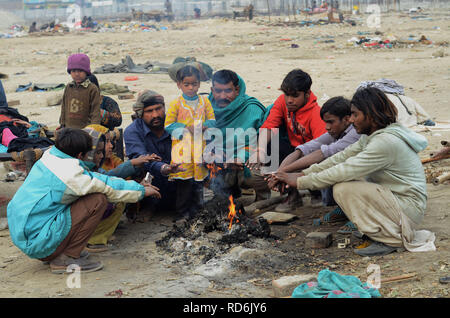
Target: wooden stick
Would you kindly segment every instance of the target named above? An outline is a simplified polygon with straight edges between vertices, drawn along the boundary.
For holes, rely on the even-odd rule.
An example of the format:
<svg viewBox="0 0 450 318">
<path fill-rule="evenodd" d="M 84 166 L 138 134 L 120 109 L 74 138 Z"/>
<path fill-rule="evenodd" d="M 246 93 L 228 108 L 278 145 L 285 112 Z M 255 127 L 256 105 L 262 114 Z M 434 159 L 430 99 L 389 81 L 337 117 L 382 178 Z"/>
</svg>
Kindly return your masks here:
<svg viewBox="0 0 450 318">
<path fill-rule="evenodd" d="M 269 199 L 258 201 L 253 203 L 248 206 L 244 207 L 246 213 L 251 214 L 253 214 L 257 209 L 261 209 L 269 207 L 272 205 L 279 203 L 285 199 L 285 196 L 277 196 Z"/>
<path fill-rule="evenodd" d="M 386 278 L 382 279 L 381 278 L 381 283 L 391 282 L 395 281 L 399 281 L 408 279 L 412 278 L 416 276 L 416 273 L 410 273 L 412 274 L 407 274 L 396 276 Z"/>
<path fill-rule="evenodd" d="M 448 173 L 444 173 L 441 175 L 432 179 L 432 181 L 434 185 L 438 185 L 448 180 L 450 180 L 450 172 L 446 172 Z"/>
<path fill-rule="evenodd" d="M 450 158 L 450 154 L 447 155 L 434 158 L 423 159 L 421 160 L 422 164 L 432 162 Z"/>
</svg>

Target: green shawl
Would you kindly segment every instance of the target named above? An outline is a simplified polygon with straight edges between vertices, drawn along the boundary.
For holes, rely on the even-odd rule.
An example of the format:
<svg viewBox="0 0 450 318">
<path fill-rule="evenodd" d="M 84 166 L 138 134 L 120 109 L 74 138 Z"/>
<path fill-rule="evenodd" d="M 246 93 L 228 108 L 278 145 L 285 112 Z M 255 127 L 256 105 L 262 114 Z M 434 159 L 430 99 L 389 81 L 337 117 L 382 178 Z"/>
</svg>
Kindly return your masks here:
<svg viewBox="0 0 450 318">
<path fill-rule="evenodd" d="M 212 93 L 210 93 L 209 98 L 215 114 L 216 122 L 216 127 L 220 129 L 224 137 L 226 137 L 226 128 L 242 128 L 244 131 L 249 128 L 254 128 L 258 132 L 266 117 L 266 107 L 255 98 L 251 97 L 246 94 L 246 86 L 244 81 L 238 74 L 239 80 L 239 95 L 230 104 L 225 107 L 220 107 L 217 105 Z M 245 150 L 237 150 L 237 137 L 235 135 L 234 152 L 236 156 L 245 162 L 248 160 L 249 156 L 248 148 L 250 141 L 246 137 L 245 144 Z M 227 136 L 224 140 L 224 153 L 226 148 L 226 140 L 233 136 Z"/>
</svg>

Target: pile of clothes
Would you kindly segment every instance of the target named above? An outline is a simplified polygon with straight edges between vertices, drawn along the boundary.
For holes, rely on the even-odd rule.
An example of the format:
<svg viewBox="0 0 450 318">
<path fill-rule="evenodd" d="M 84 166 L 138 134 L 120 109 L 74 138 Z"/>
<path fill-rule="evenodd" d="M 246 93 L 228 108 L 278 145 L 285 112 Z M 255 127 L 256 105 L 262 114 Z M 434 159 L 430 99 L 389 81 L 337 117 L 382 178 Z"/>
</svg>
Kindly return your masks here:
<svg viewBox="0 0 450 318">
<path fill-rule="evenodd" d="M 5 153 L 20 152 L 26 149 L 32 148 L 33 149 L 37 148 L 41 149 L 46 148 L 54 144 L 54 141 L 48 138 L 46 134 L 47 127 L 40 124 L 34 121 L 29 122 L 28 118 L 22 115 L 16 110 L 16 109 L 5 106 L 7 107 L 0 107 L 0 153 Z"/>
</svg>

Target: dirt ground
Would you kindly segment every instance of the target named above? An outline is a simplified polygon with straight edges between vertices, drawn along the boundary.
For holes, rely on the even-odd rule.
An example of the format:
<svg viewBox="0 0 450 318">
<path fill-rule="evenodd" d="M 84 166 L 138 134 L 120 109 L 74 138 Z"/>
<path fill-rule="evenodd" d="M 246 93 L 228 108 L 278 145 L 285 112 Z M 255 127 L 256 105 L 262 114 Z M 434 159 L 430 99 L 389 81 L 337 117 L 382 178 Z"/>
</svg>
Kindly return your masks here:
<svg viewBox="0 0 450 318">
<path fill-rule="evenodd" d="M 54 128 L 58 125 L 59 106 L 47 106 L 47 98 L 59 92 L 14 92 L 19 85 L 34 83 L 68 83 L 70 78 L 66 71 L 67 56 L 82 51 L 90 56 L 92 70 L 107 63 L 116 64 L 128 54 L 137 63 L 156 61 L 170 64 L 178 56 L 193 56 L 217 70 L 229 67 L 245 79 L 248 94 L 256 97 L 265 105 L 271 104 L 280 94 L 279 87 L 284 76 L 294 68 L 301 68 L 309 73 L 313 80 L 312 90 L 322 105 L 329 97 L 340 95 L 350 98 L 361 81 L 383 78 L 394 79 L 405 87 L 405 93 L 420 103 L 435 120 L 449 120 L 450 59 L 447 46 L 435 44 L 450 39 L 450 12 L 426 12 L 433 20 L 415 20 L 403 13 L 382 14 L 380 32 L 400 38 L 427 36 L 435 45 L 416 44 L 409 47 L 386 49 L 365 49 L 349 45 L 348 40 L 362 32 L 375 33 L 365 23 L 366 16 L 360 16 L 356 25 L 317 25 L 313 27 L 270 26 L 267 18 L 257 17 L 253 22 L 214 19 L 167 24 L 168 30 L 149 32 L 128 32 L 82 33 L 48 36 L 1 39 L 0 72 L 10 75 L 7 80 L 2 80 L 9 101 L 20 100 L 20 105 L 14 106 L 26 117 Z M 172 253 L 157 247 L 155 243 L 172 228 L 172 216 L 162 212 L 154 214 L 147 223 L 127 223 L 126 218 L 117 231 L 109 251 L 93 256 L 102 260 L 105 269 L 81 275 L 81 288 L 68 288 L 67 275 L 52 275 L 48 266 L 37 260 L 30 259 L 14 246 L 7 230 L 0 231 L 0 297 L 247 297 L 252 298 L 273 297 L 271 281 L 283 276 L 308 273 L 315 274 L 326 268 L 339 273 L 357 276 L 365 283 L 369 264 L 380 265 L 381 279 L 408 273 L 417 273 L 413 279 L 382 284 L 380 291 L 383 297 L 449 297 L 448 285 L 439 284 L 439 278 L 449 275 L 450 261 L 450 207 L 449 184 L 436 186 L 429 184 L 427 212 L 422 227 L 436 234 L 436 251 L 421 253 L 402 252 L 381 257 L 363 258 L 351 252 L 362 241 L 352 238 L 351 246 L 344 249 L 337 248 L 337 240 L 344 237 L 335 232 L 343 223 L 316 228 L 311 225 L 312 219 L 331 209 L 306 205 L 292 212 L 297 215 L 297 219 L 285 225 L 271 225 L 272 237 L 268 239 L 254 238 L 239 245 L 224 245 L 218 250 L 213 245 L 219 234 L 212 232 L 195 241 L 180 240 L 172 246 Z M 180 93 L 167 74 L 138 74 L 138 81 L 128 82 L 123 79 L 130 74 L 97 74 L 99 82 L 126 85 L 132 90 L 152 89 L 163 94 L 168 102 Z M 333 245 L 326 249 L 312 249 L 305 247 L 304 240 L 307 233 L 318 230 L 333 232 Z M 450 131 L 422 132 L 429 142 L 429 147 L 420 155 L 423 159 L 440 147 L 440 140 L 450 140 Z M 122 110 L 124 128 L 130 124 L 133 100 L 117 100 Z M 0 196 L 11 197 L 21 183 L 0 181 Z M 202 83 L 200 92 L 209 92 L 210 83 Z M 443 51 L 442 57 L 434 58 L 433 53 Z M 248 203 L 253 199 L 249 196 L 242 199 Z M 2 181 L 6 171 L 0 169 Z M 271 22 L 284 19 L 271 17 Z"/>
</svg>

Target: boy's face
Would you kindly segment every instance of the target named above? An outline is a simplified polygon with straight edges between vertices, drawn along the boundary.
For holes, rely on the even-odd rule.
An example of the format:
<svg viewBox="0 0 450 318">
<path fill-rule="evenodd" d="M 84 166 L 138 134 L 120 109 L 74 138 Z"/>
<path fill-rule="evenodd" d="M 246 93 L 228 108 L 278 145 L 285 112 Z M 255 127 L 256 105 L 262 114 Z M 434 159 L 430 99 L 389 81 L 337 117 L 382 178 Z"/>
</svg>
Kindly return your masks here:
<svg viewBox="0 0 450 318">
<path fill-rule="evenodd" d="M 93 161 L 97 169 L 98 167 L 99 169 L 102 159 L 104 158 L 105 142 L 102 141 L 97 144 L 97 146 L 95 150 Z"/>
<path fill-rule="evenodd" d="M 73 80 L 78 84 L 82 83 L 86 78 L 87 77 L 87 73 L 85 71 L 81 70 L 74 69 L 70 71 L 70 74 Z"/>
<path fill-rule="evenodd" d="M 309 99 L 310 92 L 297 91 L 295 94 L 291 95 L 284 94 L 286 106 L 288 110 L 288 112 L 295 112 L 306 104 Z"/>
<path fill-rule="evenodd" d="M 327 112 L 323 115 L 323 120 L 326 124 L 326 129 L 329 134 L 335 139 L 339 138 L 342 134 L 347 128 L 350 124 L 349 120 L 350 116 L 346 116 L 341 119 L 338 116 L 330 114 L 331 113 Z"/>
</svg>

